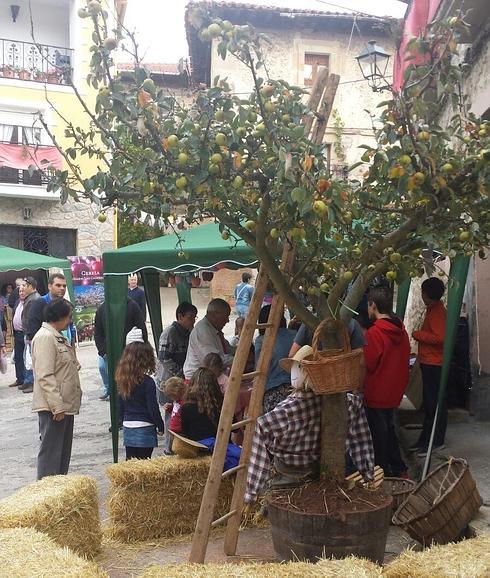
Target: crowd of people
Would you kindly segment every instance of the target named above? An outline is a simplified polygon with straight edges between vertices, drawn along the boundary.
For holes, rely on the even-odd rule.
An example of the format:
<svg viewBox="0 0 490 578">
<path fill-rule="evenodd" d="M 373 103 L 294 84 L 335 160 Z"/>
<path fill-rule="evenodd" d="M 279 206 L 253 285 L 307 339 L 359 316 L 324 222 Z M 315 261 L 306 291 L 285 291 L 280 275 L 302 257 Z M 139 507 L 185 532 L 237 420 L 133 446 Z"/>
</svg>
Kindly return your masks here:
<svg viewBox="0 0 490 578">
<path fill-rule="evenodd" d="M 213 451 L 221 409 L 236 346 L 239 341 L 244 316 L 237 317 L 233 339 L 226 340 L 222 329 L 230 322 L 231 306 L 220 298 L 209 302 L 204 318 L 196 322 L 197 309 L 189 303 L 181 303 L 176 312 L 176 320 L 162 332 L 158 347 L 158 360 L 154 385 L 148 389 L 146 380 L 152 375 L 149 367 L 144 380 L 135 378 L 132 393 L 122 389 L 116 376 L 121 397 L 121 417 L 127 458 L 135 457 L 136 429 L 152 428 L 152 438 L 146 438 L 144 456 L 150 456 L 157 443 L 157 434 L 164 436 L 164 455 L 182 451 L 189 452 L 191 447 Z M 363 349 L 363 377 L 359 389 L 348 394 L 348 432 L 346 446 L 346 475 L 356 470 L 368 481 L 374 478 L 374 465 L 382 467 L 386 476 L 408 478 L 408 469 L 402 457 L 395 427 L 395 411 L 400 404 L 409 380 L 410 354 L 409 338 L 402 321 L 392 311 L 393 296 L 389 285 L 380 285 L 372 288 L 367 296 L 367 322 L 351 321 L 348 326 L 351 349 Z M 320 426 L 321 398 L 312 391 L 300 362 L 311 353 L 312 332 L 303 324 L 297 329 L 288 328 L 283 316 L 276 338 L 266 381 L 262 415 L 257 419 L 248 474 L 246 502 L 255 501 L 264 489 L 272 460 L 276 474 L 271 484 L 282 487 L 313 478 L 317 475 L 320 452 Z M 445 310 L 441 300 L 445 285 L 439 279 L 430 278 L 422 286 L 422 296 L 428 310 L 422 329 L 412 334 L 419 344 L 419 353 L 422 369 L 426 415 L 419 443 L 412 450 L 423 456 L 427 449 L 437 398 L 445 328 Z M 232 434 L 226 455 L 225 470 L 238 464 L 242 434 L 240 430 Z M 246 415 L 252 383 L 242 382 L 233 420 L 240 421 Z M 250 351 L 246 372 L 253 371 L 263 346 L 264 332 L 261 328 Z M 435 450 L 443 447 L 446 419 L 443 407 L 435 441 Z M 259 315 L 259 323 L 267 323 L 271 304 L 264 304 Z M 237 297 L 250 280 L 245 276 L 234 293 Z M 157 399 L 164 416 L 154 412 Z M 140 396 L 143 389 L 148 398 L 144 404 Z M 247 314 L 241 302 L 239 313 Z M 137 411 L 146 404 L 146 413 Z"/>
<path fill-rule="evenodd" d="M 237 317 L 233 338 L 227 341 L 223 332 L 230 319 L 231 307 L 224 299 L 210 300 L 204 318 L 197 320 L 197 307 L 185 301 L 177 307 L 174 322 L 162 331 L 156 354 L 149 343 L 145 320 L 146 306 L 144 292 L 133 275 L 129 279 L 124 331 L 125 347 L 115 372 L 120 418 L 127 460 L 150 458 L 162 435 L 164 454 L 213 451 L 223 401 L 228 385 L 228 377 L 253 292 L 248 273 L 235 290 Z M 12 308 L 16 381 L 12 384 L 25 392 L 33 392 L 33 411 L 38 413 L 41 444 L 38 459 L 38 477 L 67 473 L 70 461 L 74 417 L 80 409 L 81 393 L 71 305 L 65 298 L 66 278 L 59 273 L 49 276 L 47 295 L 39 296 L 35 278 L 18 279 L 1 305 Z M 403 323 L 392 311 L 393 296 L 389 285 L 377 285 L 366 295 L 367 315 L 348 324 L 351 349 L 363 349 L 363 374 L 359 389 L 347 394 L 348 430 L 345 452 L 346 475 L 358 469 L 366 481 L 373 479 L 375 465 L 382 467 L 386 476 L 408 477 L 408 469 L 402 457 L 395 428 L 395 411 L 402 399 L 409 380 L 410 342 Z M 268 368 L 262 414 L 257 421 L 252 446 L 245 498 L 247 502 L 254 502 L 265 488 L 273 462 L 276 475 L 270 483 L 277 487 L 287 487 L 313 478 L 319 473 L 321 397 L 312 392 L 300 362 L 311 353 L 312 331 L 304 325 L 290 324 L 282 317 Z M 444 285 L 440 279 L 430 277 L 422 285 L 422 296 L 427 312 L 421 329 L 412 335 L 419 344 L 419 358 L 422 371 L 425 418 L 418 443 L 410 449 L 422 457 L 426 454 L 437 404 L 445 330 Z M 100 375 L 103 383 L 102 400 L 110 398 L 107 362 L 105 307 L 103 303 L 97 311 L 95 323 Z M 239 462 L 243 431 L 237 430 L 230 436 L 224 469 L 234 468 Z M 234 420 L 241 421 L 246 416 L 253 382 L 245 380 L 241 383 Z M 263 344 L 265 330 L 261 329 L 250 349 L 245 371 L 251 373 L 257 364 Z M 434 448 L 443 448 L 448 409 L 443 405 L 435 432 Z M 267 324 L 272 306 L 265 301 L 260 312 L 259 324 Z M 0 330 L 0 351 L 5 347 L 4 333 Z"/>
</svg>

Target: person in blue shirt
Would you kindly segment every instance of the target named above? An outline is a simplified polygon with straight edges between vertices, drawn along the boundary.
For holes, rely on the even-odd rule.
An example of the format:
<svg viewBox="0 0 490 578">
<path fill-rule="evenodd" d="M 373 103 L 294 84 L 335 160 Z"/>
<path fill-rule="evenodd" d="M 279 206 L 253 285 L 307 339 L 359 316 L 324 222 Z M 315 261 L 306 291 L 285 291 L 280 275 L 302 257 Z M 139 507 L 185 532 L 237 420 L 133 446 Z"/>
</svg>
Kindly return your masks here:
<svg viewBox="0 0 490 578">
<path fill-rule="evenodd" d="M 52 273 L 48 279 L 48 293 L 32 304 L 28 314 L 26 334 L 31 341 L 44 322 L 44 310 L 47 304 L 51 303 L 54 299 L 61 299 L 65 298 L 67 287 L 66 277 L 61 273 Z M 63 333 L 71 345 L 75 344 L 75 329 L 73 321 Z"/>
<path fill-rule="evenodd" d="M 281 320 L 275 342 L 266 383 L 263 401 L 263 412 L 266 413 L 274 409 L 277 404 L 285 399 L 289 395 L 291 387 L 291 375 L 280 367 L 279 362 L 282 358 L 287 358 L 294 341 L 296 334 L 294 330 L 287 329 L 284 315 Z M 255 341 L 255 364 L 257 365 L 264 339 L 265 329 L 259 329 L 259 334 Z M 260 324 L 268 322 L 271 305 L 266 305 L 260 310 L 258 323 Z"/>
<path fill-rule="evenodd" d="M 128 276 L 128 291 L 127 296 L 131 299 L 137 303 L 141 311 L 143 317 L 143 321 L 146 322 L 146 298 L 144 290 L 138 286 L 138 278 L 137 274 L 133 274 Z"/>
<path fill-rule="evenodd" d="M 242 274 L 242 282 L 238 284 L 235 288 L 234 294 L 235 302 L 235 309 L 239 316 L 244 317 L 247 315 L 254 290 L 253 286 L 249 283 L 253 276 L 250 273 L 246 272 Z"/>
</svg>

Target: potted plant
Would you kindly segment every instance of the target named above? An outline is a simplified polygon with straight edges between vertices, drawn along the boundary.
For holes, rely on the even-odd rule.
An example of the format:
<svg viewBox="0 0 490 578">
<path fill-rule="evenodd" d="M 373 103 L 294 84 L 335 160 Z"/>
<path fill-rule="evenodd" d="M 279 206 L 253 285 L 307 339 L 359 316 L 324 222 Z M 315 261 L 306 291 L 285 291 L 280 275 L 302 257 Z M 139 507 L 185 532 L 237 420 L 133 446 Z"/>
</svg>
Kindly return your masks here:
<svg viewBox="0 0 490 578">
<path fill-rule="evenodd" d="M 55 69 L 51 69 L 47 71 L 46 80 L 48 84 L 59 84 L 60 80 L 60 76 L 59 72 Z"/>
<path fill-rule="evenodd" d="M 193 7 L 187 16 L 205 47 L 214 39 L 223 60 L 230 52 L 250 71 L 254 89 L 248 98 L 234 94 L 227 82 L 218 78 L 210 88 L 201 85 L 194 102 L 183 108 L 170 98 L 159 99 L 154 82 L 136 59 L 133 73 L 124 72 L 112 79 L 110 55 L 96 34 L 94 51 L 106 62 L 91 64 L 92 79 L 110 93 L 114 89 L 123 105 L 109 108 L 84 103 L 91 112 L 93 131 L 86 133 L 69 124 L 64 132 L 75 144 L 68 159 L 65 149 L 59 148 L 74 172 L 57 171 L 50 184 L 66 196 L 94 197 L 100 189 L 106 192 L 101 204 L 118 204 L 122 213 L 146 212 L 169 224 L 186 204 L 188 223 L 211 219 L 221 224 L 223 240 L 233 236 L 247 243 L 268 273 L 275 290 L 295 314 L 313 331 L 323 319 L 335 317 L 348 322 L 372 281 L 384 274 L 392 284 L 421 274 L 426 263 L 422 252 L 426 246 L 452 257 L 478 253 L 484 258 L 490 233 L 488 190 L 490 175 L 490 124 L 465 112 L 458 91 L 461 72 L 451 59 L 459 49 L 454 37 L 467 26 L 460 18 L 433 23 L 428 39 L 411 41 L 410 48 L 420 57 L 409 63 L 406 87 L 390 96 L 373 111 L 376 142 L 363 146 L 362 176 L 352 181 L 330 179 L 317 107 L 307 108 L 304 89 L 268 77 L 261 48 L 262 35 L 249 26 L 235 26 L 212 15 L 202 6 Z M 331 544 L 338 531 L 347 539 L 350 527 L 369 536 L 373 523 L 380 522 L 380 541 L 390 517 L 371 518 L 383 505 L 376 499 L 364 499 L 362 511 L 346 511 L 345 506 L 357 490 L 344 484 L 344 457 L 347 427 L 346 394 L 341 392 L 324 397 L 322 431 L 322 483 L 311 495 L 312 512 L 304 511 L 305 528 L 314 515 L 321 517 L 318 527 L 326 551 L 340 557 L 350 554 L 358 541 Z M 295 248 L 293 283 L 279 268 L 281 248 L 287 243 Z M 89 177 L 77 168 L 93 152 L 106 160 L 106 167 Z M 140 194 L 157 176 L 162 196 Z M 308 293 L 309 305 L 299 297 L 299 285 Z M 286 540 L 294 541 L 288 527 L 281 525 Z M 453 106 L 445 117 L 452 120 L 445 125 L 440 113 Z M 103 29 L 102 16 L 96 13 L 93 20 Z M 320 72 L 315 89 L 323 89 Z M 422 73 L 413 62 L 424 62 Z M 100 150 L 93 132 L 101 136 Z M 335 499 L 324 507 L 324 497 Z M 124 94 L 118 90 L 124 78 Z M 107 154 L 107 142 L 115 143 Z M 312 125 L 317 136 L 310 139 Z M 425 96 L 437 92 L 432 101 Z"/>
<path fill-rule="evenodd" d="M 19 69 L 17 73 L 17 77 L 22 80 L 30 80 L 31 78 L 31 71 L 27 70 L 29 69 L 22 68 L 20 69 Z"/>
<path fill-rule="evenodd" d="M 47 77 L 47 75 L 40 69 L 35 69 L 33 72 L 33 80 L 37 81 L 38 82 L 45 82 Z"/>
<path fill-rule="evenodd" d="M 14 78 L 15 75 L 13 67 L 9 65 L 4 65 L 2 69 L 2 76 L 6 78 Z"/>
</svg>

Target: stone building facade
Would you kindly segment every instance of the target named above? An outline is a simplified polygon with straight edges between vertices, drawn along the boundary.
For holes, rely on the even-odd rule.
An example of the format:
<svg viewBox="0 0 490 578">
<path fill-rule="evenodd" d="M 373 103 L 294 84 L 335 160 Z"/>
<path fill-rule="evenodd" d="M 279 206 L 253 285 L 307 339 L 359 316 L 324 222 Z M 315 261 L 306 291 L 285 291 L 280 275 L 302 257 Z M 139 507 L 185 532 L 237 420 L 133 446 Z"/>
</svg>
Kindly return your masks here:
<svg viewBox="0 0 490 578">
<path fill-rule="evenodd" d="M 373 92 L 362 76 L 356 58 L 365 48 L 369 40 L 375 40 L 387 53 L 394 54 L 394 44 L 391 31 L 396 24 L 395 20 L 388 18 L 366 17 L 343 13 L 282 8 L 233 2 L 216 2 L 213 9 L 216 15 L 237 25 L 250 24 L 267 35 L 268 41 L 262 44 L 267 72 L 272 79 L 283 79 L 293 85 L 304 87 L 308 90 L 314 79 L 318 66 L 327 66 L 330 72 L 340 75 L 340 82 L 332 108 L 337 114 L 330 117 L 324 140 L 327 145 L 326 153 L 333 173 L 340 177 L 343 168 L 360 160 L 363 150 L 358 148 L 361 144 L 374 144 L 371 118 L 366 110 L 376 113 L 376 106 L 387 97 L 383 92 Z M 194 80 L 208 84 L 218 75 L 222 78 L 226 78 L 233 91 L 246 97 L 252 91 L 253 83 L 250 71 L 231 54 L 224 61 L 218 54 L 215 46 L 201 42 L 196 31 L 187 20 L 187 32 L 191 61 L 191 69 Z M 339 145 L 344 149 L 345 159 L 336 158 L 335 145 Z M 335 115 L 342 126 L 336 130 Z"/>
</svg>

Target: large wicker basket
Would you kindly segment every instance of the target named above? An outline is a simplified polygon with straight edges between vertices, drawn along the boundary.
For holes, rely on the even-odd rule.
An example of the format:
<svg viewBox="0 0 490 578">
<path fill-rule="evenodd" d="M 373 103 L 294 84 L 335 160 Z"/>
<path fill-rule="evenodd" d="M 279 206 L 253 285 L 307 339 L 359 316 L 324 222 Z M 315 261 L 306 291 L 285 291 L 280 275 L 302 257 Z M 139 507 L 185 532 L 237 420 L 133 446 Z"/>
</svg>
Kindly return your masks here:
<svg viewBox="0 0 490 578">
<path fill-rule="evenodd" d="M 382 488 L 385 493 L 392 496 L 393 500 L 392 505 L 392 513 L 395 513 L 400 506 L 410 494 L 416 486 L 416 482 L 412 480 L 408 479 L 393 477 L 385 477 L 382 483 Z"/>
<path fill-rule="evenodd" d="M 319 324 L 314 334 L 312 344 L 313 354 L 302 360 L 300 365 L 307 373 L 311 387 L 316 394 L 332 394 L 358 390 L 360 386 L 362 350 L 351 351 L 349 335 L 344 324 L 340 321 L 328 318 Z M 343 349 L 333 349 L 322 350 L 320 346 L 321 333 L 332 323 L 342 336 Z"/>
<path fill-rule="evenodd" d="M 440 466 L 430 473 L 425 480 L 418 484 L 413 491 L 397 510 L 393 517 L 393 524 L 402 527 L 415 539 L 425 545 L 433 543 L 440 544 L 445 544 L 457 539 L 477 512 L 482 504 L 482 499 L 468 468 L 467 462 L 463 459 L 451 458 L 448 462 Z"/>
</svg>

